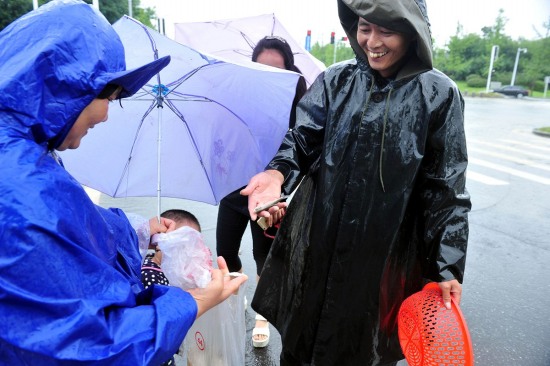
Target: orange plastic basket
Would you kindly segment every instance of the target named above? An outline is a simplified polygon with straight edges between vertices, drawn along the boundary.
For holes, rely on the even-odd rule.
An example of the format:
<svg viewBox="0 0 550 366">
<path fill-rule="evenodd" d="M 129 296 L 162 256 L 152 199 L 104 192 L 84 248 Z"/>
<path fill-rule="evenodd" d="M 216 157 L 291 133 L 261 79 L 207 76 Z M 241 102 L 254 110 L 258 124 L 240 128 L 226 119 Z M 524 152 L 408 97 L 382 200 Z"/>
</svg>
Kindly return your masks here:
<svg viewBox="0 0 550 366">
<path fill-rule="evenodd" d="M 441 291 L 437 283 L 433 282 L 425 285 L 423 289 L 404 300 L 400 308 L 398 318 L 398 334 L 401 347 L 409 366 L 438 366 L 459 365 L 474 366 L 474 359 L 472 343 L 465 319 L 458 305 L 452 300 L 452 310 L 445 309 Z"/>
</svg>

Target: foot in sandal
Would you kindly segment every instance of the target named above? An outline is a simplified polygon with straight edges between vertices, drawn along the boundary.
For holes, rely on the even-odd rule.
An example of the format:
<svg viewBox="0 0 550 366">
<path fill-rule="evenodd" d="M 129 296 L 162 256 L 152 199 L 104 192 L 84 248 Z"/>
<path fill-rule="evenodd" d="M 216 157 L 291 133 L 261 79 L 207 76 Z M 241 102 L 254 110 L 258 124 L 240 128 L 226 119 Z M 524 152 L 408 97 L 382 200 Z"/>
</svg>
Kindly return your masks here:
<svg viewBox="0 0 550 366">
<path fill-rule="evenodd" d="M 268 321 L 262 316 L 258 313 L 255 318 L 256 324 L 254 328 L 253 327 L 252 338 L 253 346 L 257 348 L 262 348 L 267 346 L 269 342 L 270 333 Z"/>
</svg>

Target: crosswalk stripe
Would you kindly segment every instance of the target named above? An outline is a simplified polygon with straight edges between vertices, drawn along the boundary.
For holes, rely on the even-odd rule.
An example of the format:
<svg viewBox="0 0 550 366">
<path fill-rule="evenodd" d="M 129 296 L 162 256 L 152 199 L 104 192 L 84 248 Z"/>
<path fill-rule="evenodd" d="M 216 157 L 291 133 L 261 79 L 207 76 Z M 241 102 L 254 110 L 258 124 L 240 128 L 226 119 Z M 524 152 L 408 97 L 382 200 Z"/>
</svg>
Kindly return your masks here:
<svg viewBox="0 0 550 366">
<path fill-rule="evenodd" d="M 540 164 L 527 160 L 514 157 L 515 156 L 501 154 L 486 150 L 474 147 L 469 147 L 467 152 L 475 152 L 509 161 L 516 163 L 525 165 L 534 168 L 542 170 L 550 171 L 550 165 L 546 165 Z"/>
<path fill-rule="evenodd" d="M 474 171 L 468 170 L 467 173 L 467 181 L 471 180 L 475 181 L 489 185 L 507 185 L 510 183 L 494 178 L 488 176 Z"/>
<path fill-rule="evenodd" d="M 544 146 L 536 145 L 532 143 L 516 141 L 516 140 L 501 139 L 500 141 L 507 143 L 507 144 L 520 145 L 524 146 L 531 149 L 535 149 L 550 152 L 550 145 L 548 146 Z"/>
<path fill-rule="evenodd" d="M 476 140 L 471 140 L 470 138 L 469 142 L 473 142 L 475 143 L 497 148 L 503 150 L 511 151 L 520 153 L 521 154 L 541 159 L 548 160 L 550 161 L 550 155 L 548 154 L 540 154 L 523 150 L 524 149 L 519 149 L 504 145 L 487 142 Z"/>
<path fill-rule="evenodd" d="M 521 171 L 511 168 L 506 167 L 501 165 L 492 163 L 484 160 L 470 157 L 468 160 L 470 163 L 503 172 L 522 178 L 546 185 L 550 185 L 550 179 L 542 177 L 532 174 Z"/>
</svg>

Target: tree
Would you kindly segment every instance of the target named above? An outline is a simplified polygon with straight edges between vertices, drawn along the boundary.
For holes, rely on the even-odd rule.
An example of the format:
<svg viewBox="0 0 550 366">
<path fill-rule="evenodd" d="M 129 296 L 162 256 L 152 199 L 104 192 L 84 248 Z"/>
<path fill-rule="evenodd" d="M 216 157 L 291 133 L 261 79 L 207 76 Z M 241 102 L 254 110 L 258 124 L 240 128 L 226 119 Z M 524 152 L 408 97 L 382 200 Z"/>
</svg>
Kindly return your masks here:
<svg viewBox="0 0 550 366">
<path fill-rule="evenodd" d="M 522 56 L 522 59 L 519 65 L 524 65 L 522 74 L 517 74 L 521 77 L 518 79 L 518 84 L 522 83 L 531 89 L 538 89 L 540 92 L 544 90 L 544 76 L 550 76 L 550 63 L 547 61 L 550 60 L 550 37 L 547 36 L 546 38 L 534 41 L 527 41 L 523 44 L 528 50 L 527 54 Z M 529 59 L 523 57 L 529 55 L 531 55 Z"/>
<path fill-rule="evenodd" d="M 19 17 L 33 10 L 33 0 L 4 0 L 0 2 L 0 31 Z M 118 20 L 124 15 L 128 13 L 128 0 L 99 0 L 99 9 L 111 24 Z M 156 17 L 154 8 L 146 8 L 144 9 L 140 7 L 140 0 L 132 0 L 132 13 L 133 17 L 149 27 L 152 27 L 151 19 Z M 52 0 L 38 0 L 38 5 L 42 5 Z M 92 4 L 93 0 L 85 0 L 88 4 Z"/>
<path fill-rule="evenodd" d="M 115 22 L 124 15 L 128 15 L 128 0 L 99 0 L 99 6 L 100 10 L 105 16 L 111 24 Z M 144 9 L 140 7 L 140 0 L 132 0 L 132 17 L 138 20 L 145 25 L 152 28 L 151 18 L 156 18 L 155 10 L 151 8 L 146 8 Z M 84 0 L 89 3 L 93 2 L 89 0 Z"/>
<path fill-rule="evenodd" d="M 342 41 L 336 41 L 336 44 L 329 44 L 322 46 L 318 43 L 315 43 L 312 47 L 310 53 L 322 62 L 327 66 L 332 65 L 333 63 L 354 58 L 355 57 L 352 48 Z M 335 52 L 335 46 L 336 48 L 336 55 Z"/>
<path fill-rule="evenodd" d="M 8 25 L 16 19 L 25 14 L 33 9 L 33 4 L 31 0 L 11 0 L 9 1 L 4 1 L 0 2 L 0 30 L 4 29 Z"/>
<path fill-rule="evenodd" d="M 506 24 L 508 20 L 504 15 L 504 10 L 499 8 L 499 12 L 495 21 L 495 25 L 488 27 L 482 27 L 483 38 L 494 42 L 498 42 L 501 38 L 505 38 L 507 37 L 504 32 Z"/>
<path fill-rule="evenodd" d="M 448 51 L 436 51 L 434 54 L 434 66 L 439 69 L 455 80 L 465 80 L 468 75 L 475 74 L 481 75 L 482 71 L 488 67 L 488 63 L 485 59 L 485 43 L 479 35 L 472 33 L 460 38 L 457 36 L 452 36 L 447 46 Z"/>
</svg>

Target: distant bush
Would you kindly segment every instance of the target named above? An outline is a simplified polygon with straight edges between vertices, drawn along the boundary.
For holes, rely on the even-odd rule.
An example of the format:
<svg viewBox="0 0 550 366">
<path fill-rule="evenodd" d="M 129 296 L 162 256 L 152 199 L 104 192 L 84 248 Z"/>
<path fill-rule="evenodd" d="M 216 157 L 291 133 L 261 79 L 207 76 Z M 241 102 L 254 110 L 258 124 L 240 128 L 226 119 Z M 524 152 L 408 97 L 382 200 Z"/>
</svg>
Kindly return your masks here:
<svg viewBox="0 0 550 366">
<path fill-rule="evenodd" d="M 540 92 L 544 92 L 544 81 L 540 80 L 536 80 L 538 81 L 535 81 L 533 86 L 533 90 Z"/>
<path fill-rule="evenodd" d="M 482 87 L 486 86 L 487 80 L 478 75 L 472 74 L 473 75 L 468 75 L 466 78 L 466 82 L 467 86 L 472 87 Z"/>
</svg>

